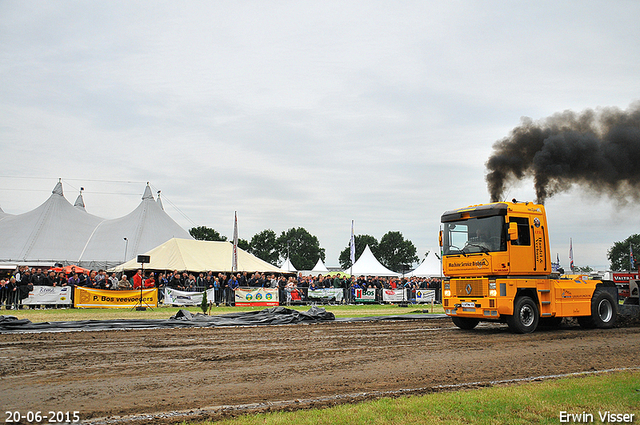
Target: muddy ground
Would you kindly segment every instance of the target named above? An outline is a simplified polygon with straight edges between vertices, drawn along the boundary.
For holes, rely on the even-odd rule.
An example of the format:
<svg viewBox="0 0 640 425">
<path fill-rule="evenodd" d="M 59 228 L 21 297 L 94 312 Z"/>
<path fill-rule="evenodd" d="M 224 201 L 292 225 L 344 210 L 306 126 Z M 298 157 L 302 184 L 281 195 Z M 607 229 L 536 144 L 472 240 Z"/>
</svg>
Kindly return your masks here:
<svg viewBox="0 0 640 425">
<path fill-rule="evenodd" d="M 637 325 L 607 330 L 584 330 L 570 324 L 556 330 L 540 331 L 527 335 L 514 335 L 504 325 L 482 324 L 472 332 L 456 329 L 447 318 L 414 321 L 335 323 L 286 326 L 44 333 L 0 335 L 0 405 L 4 411 L 78 411 L 81 418 L 93 423 L 145 422 L 177 422 L 185 419 L 216 418 L 250 411 L 320 406 L 397 394 L 426 393 L 441 390 L 441 386 L 461 384 L 487 385 L 492 381 L 618 368 L 637 367 L 640 363 L 640 329 Z"/>
</svg>

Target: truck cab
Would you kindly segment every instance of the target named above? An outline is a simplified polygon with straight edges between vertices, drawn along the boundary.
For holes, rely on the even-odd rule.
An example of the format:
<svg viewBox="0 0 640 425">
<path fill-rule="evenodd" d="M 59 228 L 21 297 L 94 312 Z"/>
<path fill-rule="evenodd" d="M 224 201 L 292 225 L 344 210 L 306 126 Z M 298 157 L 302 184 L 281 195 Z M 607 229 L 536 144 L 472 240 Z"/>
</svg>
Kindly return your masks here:
<svg viewBox="0 0 640 425">
<path fill-rule="evenodd" d="M 533 332 L 539 324 L 556 325 L 565 317 L 578 317 L 579 322 L 585 326 L 611 327 L 615 321 L 617 297 L 615 285 L 582 277 L 561 279 L 559 274 L 552 272 L 547 223 L 544 206 L 527 202 L 515 201 L 476 205 L 445 212 L 441 218 L 443 228 L 440 234 L 444 279 L 443 284 L 443 305 L 446 313 L 459 328 L 472 329 L 481 321 L 505 321 L 513 331 L 520 333 Z M 598 298 L 597 304 L 593 306 L 594 298 Z"/>
</svg>

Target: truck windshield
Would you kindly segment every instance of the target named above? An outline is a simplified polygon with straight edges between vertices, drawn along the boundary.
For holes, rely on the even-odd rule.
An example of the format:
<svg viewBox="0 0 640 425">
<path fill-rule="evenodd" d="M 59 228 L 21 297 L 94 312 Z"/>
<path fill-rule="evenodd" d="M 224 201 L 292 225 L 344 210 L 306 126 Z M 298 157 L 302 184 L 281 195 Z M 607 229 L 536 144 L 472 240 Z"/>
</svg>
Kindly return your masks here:
<svg viewBox="0 0 640 425">
<path fill-rule="evenodd" d="M 490 216 L 492 217 L 473 218 L 452 222 L 448 222 L 444 224 L 443 240 L 443 251 L 444 255 L 468 254 L 473 253 L 485 253 L 506 250 L 506 228 L 505 221 L 503 216 Z"/>
</svg>

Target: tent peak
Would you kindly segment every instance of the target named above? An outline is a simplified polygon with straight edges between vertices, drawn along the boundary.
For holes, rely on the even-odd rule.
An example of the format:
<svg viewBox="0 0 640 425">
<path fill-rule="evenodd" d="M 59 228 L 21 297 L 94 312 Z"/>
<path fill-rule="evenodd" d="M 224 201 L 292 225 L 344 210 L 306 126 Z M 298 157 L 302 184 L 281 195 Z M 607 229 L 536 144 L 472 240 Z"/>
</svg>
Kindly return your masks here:
<svg viewBox="0 0 640 425">
<path fill-rule="evenodd" d="M 52 191 L 52 194 L 56 194 L 64 197 L 62 184 L 60 178 L 58 182 Z"/>
<path fill-rule="evenodd" d="M 149 184 L 149 182 L 147 182 L 147 187 L 146 185 L 144 193 L 142 199 L 143 200 L 154 200 Z"/>
<path fill-rule="evenodd" d="M 85 204 L 84 202 L 82 193 L 84 189 L 82 186 L 80 189 L 80 192 L 74 204 L 74 207 L 79 208 L 77 209 L 85 210 Z"/>
<path fill-rule="evenodd" d="M 163 204 L 160 196 L 161 192 L 159 189 L 157 192 L 157 203 L 164 212 Z"/>
</svg>

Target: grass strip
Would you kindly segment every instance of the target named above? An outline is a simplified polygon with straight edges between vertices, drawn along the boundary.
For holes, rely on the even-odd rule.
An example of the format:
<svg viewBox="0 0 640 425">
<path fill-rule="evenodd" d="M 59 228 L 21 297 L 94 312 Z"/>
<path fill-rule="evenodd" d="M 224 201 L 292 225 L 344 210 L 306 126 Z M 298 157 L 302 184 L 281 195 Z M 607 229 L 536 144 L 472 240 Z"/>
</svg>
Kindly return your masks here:
<svg viewBox="0 0 640 425">
<path fill-rule="evenodd" d="M 567 378 L 515 385 L 437 393 L 428 395 L 381 399 L 376 401 L 341 405 L 324 409 L 305 410 L 240 416 L 215 422 L 216 425 L 306 425 L 327 424 L 379 425 L 396 424 L 401 425 L 421 424 L 551 424 L 584 422 L 605 423 L 600 416 L 608 413 L 634 415 L 631 423 L 640 423 L 640 371 L 610 373 L 603 375 Z M 190 425 L 208 425 L 214 422 L 184 422 Z M 561 421 L 561 412 L 565 412 L 567 421 Z"/>
</svg>

